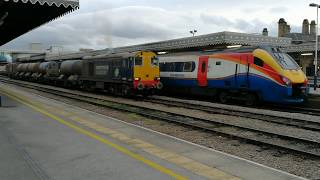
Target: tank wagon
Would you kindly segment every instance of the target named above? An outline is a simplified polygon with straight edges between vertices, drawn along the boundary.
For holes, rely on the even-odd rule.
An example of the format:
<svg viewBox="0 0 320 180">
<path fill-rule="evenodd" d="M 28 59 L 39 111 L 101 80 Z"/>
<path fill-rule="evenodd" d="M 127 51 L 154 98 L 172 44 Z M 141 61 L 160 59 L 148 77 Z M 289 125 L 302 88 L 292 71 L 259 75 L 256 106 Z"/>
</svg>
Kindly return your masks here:
<svg viewBox="0 0 320 180">
<path fill-rule="evenodd" d="M 8 77 L 14 77 L 17 72 L 17 68 L 18 64 L 16 63 L 10 63 L 6 64 L 5 68 L 6 74 Z"/>
<path fill-rule="evenodd" d="M 55 84 L 59 75 L 59 62 L 51 61 L 47 62 L 42 62 L 39 66 L 38 80 L 42 82 L 49 83 L 51 83 Z"/>
<path fill-rule="evenodd" d="M 223 104 L 232 99 L 239 99 L 245 101 L 247 105 L 252 105 L 260 101 L 285 104 L 294 103 L 302 103 L 305 99 L 308 90 L 307 85 L 307 78 L 301 69 L 293 59 L 288 54 L 281 52 L 278 48 L 266 47 L 247 47 L 236 49 L 212 52 L 187 54 L 176 54 L 160 56 L 161 80 L 165 87 L 166 91 L 171 92 L 175 91 L 181 93 L 185 93 L 206 96 L 218 97 Z"/>
<path fill-rule="evenodd" d="M 79 86 L 81 81 L 80 80 L 80 76 L 82 75 L 82 71 L 83 67 L 82 60 L 66 60 L 68 61 L 63 61 L 60 66 L 59 74 L 59 78 L 60 82 L 63 82 L 65 86 Z"/>
<path fill-rule="evenodd" d="M 28 63 L 24 63 L 22 64 L 18 64 L 17 69 L 17 78 L 20 79 L 26 79 L 25 77 L 27 76 L 25 76 L 27 72 Z"/>
<path fill-rule="evenodd" d="M 40 63 L 31 63 L 29 64 L 28 65 L 27 70 L 30 74 L 29 76 L 32 80 L 36 80 L 38 78 L 38 74 L 40 71 Z"/>
<path fill-rule="evenodd" d="M 159 60 L 154 52 L 136 52 L 134 53 L 127 53 L 106 55 L 90 57 L 83 59 L 68 60 L 59 62 L 52 61 L 39 63 L 25 63 L 17 65 L 16 72 L 13 77 L 18 79 L 34 81 L 75 88 L 94 89 L 111 92 L 112 93 L 122 95 L 137 95 L 135 94 L 149 95 L 155 93 L 162 88 L 162 84 L 160 81 L 160 77 Z"/>
</svg>

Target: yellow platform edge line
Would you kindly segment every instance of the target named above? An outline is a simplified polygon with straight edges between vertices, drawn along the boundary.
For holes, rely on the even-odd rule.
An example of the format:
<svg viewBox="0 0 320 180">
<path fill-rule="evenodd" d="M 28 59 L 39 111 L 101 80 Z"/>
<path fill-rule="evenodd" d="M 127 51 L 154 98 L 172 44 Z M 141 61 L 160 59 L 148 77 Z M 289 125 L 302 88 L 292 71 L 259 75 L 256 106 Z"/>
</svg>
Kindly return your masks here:
<svg viewBox="0 0 320 180">
<path fill-rule="evenodd" d="M 66 121 L 46 111 L 41 108 L 31 104 L 26 99 L 20 98 L 17 96 L 12 94 L 1 88 L 0 87 L 0 91 L 7 96 L 35 110 L 60 123 L 77 131 L 78 132 L 98 141 L 111 147 L 131 157 L 136 160 L 141 162 L 153 168 L 178 180 L 184 180 L 189 179 L 181 175 L 176 173 L 169 169 L 158 164 L 139 155 L 127 149 L 126 148 L 111 142 L 106 139 L 99 136 L 80 127 Z"/>
</svg>

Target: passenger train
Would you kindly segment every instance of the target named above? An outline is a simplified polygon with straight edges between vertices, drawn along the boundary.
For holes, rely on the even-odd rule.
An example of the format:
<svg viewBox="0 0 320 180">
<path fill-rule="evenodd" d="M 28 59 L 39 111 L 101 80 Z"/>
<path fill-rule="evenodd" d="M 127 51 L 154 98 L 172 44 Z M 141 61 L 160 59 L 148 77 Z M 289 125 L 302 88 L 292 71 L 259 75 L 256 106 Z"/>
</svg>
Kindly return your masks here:
<svg viewBox="0 0 320 180">
<path fill-rule="evenodd" d="M 83 59 L 79 59 L 62 61 L 54 61 L 17 64 L 13 63 L 6 65 L 6 69 L 8 76 L 17 79 L 25 80 L 69 87 L 86 89 L 107 91 L 114 94 L 121 95 L 150 95 L 154 94 L 162 88 L 162 84 L 160 81 L 159 61 L 156 54 L 152 52 L 144 52 L 139 52 L 115 54 L 87 57 Z"/>
<path fill-rule="evenodd" d="M 160 56 L 160 77 L 166 91 L 199 95 L 212 96 L 217 97 L 224 103 L 231 99 L 237 99 L 244 100 L 247 105 L 252 105 L 259 101 L 287 104 L 294 103 L 303 103 L 308 92 L 306 76 L 298 65 L 288 54 L 281 52 L 279 48 L 265 47 L 240 47 L 242 48 L 220 51 L 215 51 L 203 53 L 185 53 L 169 54 Z"/>
</svg>

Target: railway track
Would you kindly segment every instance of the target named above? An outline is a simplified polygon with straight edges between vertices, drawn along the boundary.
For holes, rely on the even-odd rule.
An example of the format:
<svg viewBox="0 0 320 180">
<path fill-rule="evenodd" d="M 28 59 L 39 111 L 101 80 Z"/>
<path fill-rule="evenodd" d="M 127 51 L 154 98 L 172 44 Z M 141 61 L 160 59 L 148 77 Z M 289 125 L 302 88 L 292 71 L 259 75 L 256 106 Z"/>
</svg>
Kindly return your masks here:
<svg viewBox="0 0 320 180">
<path fill-rule="evenodd" d="M 274 106 L 274 104 L 272 108 L 269 108 L 273 110 L 280 109 L 286 112 L 293 113 L 300 113 L 310 115 L 316 116 L 320 116 L 320 109 L 311 108 L 307 107 L 303 107 L 289 106 Z M 274 108 L 275 107 L 277 108 Z"/>
<path fill-rule="evenodd" d="M 269 122 L 291 126 L 301 128 L 308 130 L 316 131 L 320 131 L 320 116 L 318 122 L 305 120 L 297 118 L 289 117 L 281 117 L 274 115 L 268 115 L 259 113 L 249 112 L 232 109 L 232 110 L 221 107 L 213 106 L 215 107 L 200 105 L 195 103 L 189 102 L 184 102 L 171 100 L 167 100 L 162 98 L 150 98 L 143 101 L 154 103 L 161 104 L 174 107 L 182 107 L 184 108 L 198 110 L 206 112 L 212 114 L 218 114 L 234 116 L 246 118 L 256 119 L 259 120 Z"/>
<path fill-rule="evenodd" d="M 310 138 L 305 138 L 297 136 L 293 134 L 276 133 L 271 131 L 263 130 L 257 127 L 257 128 L 240 125 L 231 121 L 227 122 L 221 119 L 213 118 L 208 119 L 186 115 L 160 110 L 150 107 L 145 107 L 137 105 L 133 105 L 128 103 L 122 103 L 109 100 L 105 98 L 98 97 L 97 95 L 77 92 L 73 92 L 70 90 L 42 85 L 26 82 L 7 80 L 1 79 L 2 82 L 13 84 L 23 87 L 33 89 L 39 91 L 74 100 L 108 108 L 120 111 L 129 112 L 153 119 L 156 119 L 173 123 L 181 124 L 181 125 L 205 131 L 223 135 L 232 139 L 237 139 L 249 143 L 276 148 L 286 153 L 292 152 L 306 155 L 318 158 L 320 158 L 320 141 L 314 140 Z M 178 107 L 178 104 L 174 105 Z"/>
</svg>

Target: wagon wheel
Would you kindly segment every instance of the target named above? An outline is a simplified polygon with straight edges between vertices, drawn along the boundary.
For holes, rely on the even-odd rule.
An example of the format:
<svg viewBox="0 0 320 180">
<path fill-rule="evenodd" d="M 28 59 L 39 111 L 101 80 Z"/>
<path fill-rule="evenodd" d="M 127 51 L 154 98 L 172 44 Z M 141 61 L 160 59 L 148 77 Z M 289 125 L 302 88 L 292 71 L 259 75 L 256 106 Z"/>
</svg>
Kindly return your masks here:
<svg viewBox="0 0 320 180">
<path fill-rule="evenodd" d="M 122 96 L 129 96 L 130 94 L 130 88 L 127 86 L 122 86 L 121 91 Z"/>
</svg>

